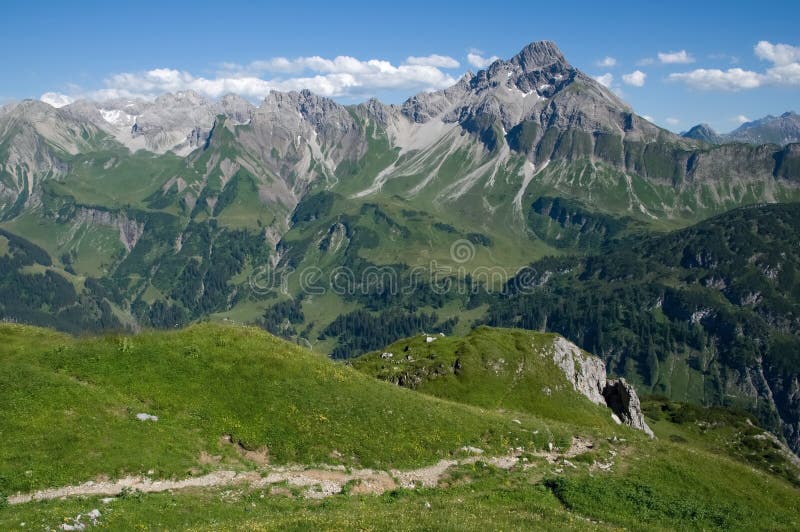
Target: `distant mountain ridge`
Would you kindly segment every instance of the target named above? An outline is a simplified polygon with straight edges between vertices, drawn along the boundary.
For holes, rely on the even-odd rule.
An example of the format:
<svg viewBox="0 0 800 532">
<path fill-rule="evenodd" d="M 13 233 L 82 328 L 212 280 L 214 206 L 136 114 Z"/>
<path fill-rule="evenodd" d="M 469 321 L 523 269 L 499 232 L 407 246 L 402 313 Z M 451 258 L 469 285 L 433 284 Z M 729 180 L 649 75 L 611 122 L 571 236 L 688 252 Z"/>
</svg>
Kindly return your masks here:
<svg viewBox="0 0 800 532">
<path fill-rule="evenodd" d="M 760 119 L 744 123 L 732 132 L 725 134 L 716 133 L 708 124 L 700 124 L 681 134 L 685 138 L 689 138 L 715 144 L 738 142 L 753 144 L 775 144 L 783 146 L 788 144 L 800 142 L 800 115 L 790 110 L 777 117 L 770 115 Z"/>
</svg>

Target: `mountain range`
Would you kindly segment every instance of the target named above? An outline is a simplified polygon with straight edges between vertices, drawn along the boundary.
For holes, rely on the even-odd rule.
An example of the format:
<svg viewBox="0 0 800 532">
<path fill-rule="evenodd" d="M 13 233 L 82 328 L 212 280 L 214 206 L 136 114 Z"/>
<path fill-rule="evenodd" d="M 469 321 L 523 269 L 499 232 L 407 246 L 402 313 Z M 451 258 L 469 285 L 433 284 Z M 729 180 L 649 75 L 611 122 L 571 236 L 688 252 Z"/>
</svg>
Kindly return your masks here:
<svg viewBox="0 0 800 532">
<path fill-rule="evenodd" d="M 373 100 L 349 107 L 308 92 L 272 92 L 257 106 L 233 94 L 213 101 L 191 92 L 164 95 L 154 100 L 79 101 L 58 109 L 31 99 L 0 108 L 0 315 L 4 319 L 54 327 L 66 331 L 172 328 L 206 318 L 253 323 L 337 358 L 348 358 L 420 332 L 464 332 L 478 323 L 557 331 L 604 358 L 614 372 L 653 392 L 705 404 L 734 404 L 756 412 L 761 422 L 800 450 L 800 366 L 791 355 L 798 333 L 796 255 L 785 246 L 798 234 L 791 207 L 764 206 L 800 200 L 800 144 L 779 142 L 766 131 L 787 131 L 770 122 L 751 127 L 747 142 L 718 143 L 713 132 L 679 136 L 648 122 L 608 89 L 570 64 L 553 42 L 540 41 L 476 73 L 468 73 L 449 89 L 418 94 L 397 106 Z M 527 273 L 533 296 L 506 289 Z M 717 241 L 728 243 L 719 257 L 701 248 Z M 454 289 L 440 291 L 442 270 Z M 665 257 L 656 251 L 669 244 L 675 256 Z M 667 257 L 683 260 L 660 269 Z M 592 295 L 605 293 L 613 306 Z"/>
<path fill-rule="evenodd" d="M 792 143 L 800 142 L 800 115 L 794 112 L 787 112 L 777 117 L 770 115 L 760 119 L 746 122 L 728 134 L 720 134 L 715 131 L 707 124 L 698 124 L 680 135 L 685 138 L 690 138 L 714 144 L 732 143 L 736 142 L 756 144 L 764 144 L 769 143 L 783 146 Z"/>
</svg>

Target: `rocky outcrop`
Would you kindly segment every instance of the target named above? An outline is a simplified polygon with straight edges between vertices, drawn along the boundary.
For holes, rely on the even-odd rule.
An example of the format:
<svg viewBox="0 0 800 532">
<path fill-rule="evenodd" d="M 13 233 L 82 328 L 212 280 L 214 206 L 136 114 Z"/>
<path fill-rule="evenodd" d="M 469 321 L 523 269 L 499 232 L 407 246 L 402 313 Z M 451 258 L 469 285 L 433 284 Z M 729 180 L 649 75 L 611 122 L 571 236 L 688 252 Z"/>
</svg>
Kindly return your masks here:
<svg viewBox="0 0 800 532">
<path fill-rule="evenodd" d="M 641 407 L 639 399 L 634 388 L 623 379 L 607 379 L 605 364 L 599 358 L 584 352 L 576 345 L 562 337 L 557 337 L 553 344 L 553 359 L 555 363 L 563 372 L 576 391 L 580 393 L 596 404 L 607 406 L 613 413 L 614 420 L 646 433 L 649 437 L 653 438 L 654 434 L 646 422 Z"/>
<path fill-rule="evenodd" d="M 634 388 L 628 383 L 623 378 L 613 380 L 608 380 L 603 390 L 603 396 L 607 405 L 614 413 L 621 422 L 634 428 L 644 432 L 653 439 L 654 434 L 646 422 L 642 411 L 640 402 Z"/>
<path fill-rule="evenodd" d="M 114 212 L 107 210 L 88 207 L 80 207 L 76 213 L 74 220 L 75 224 L 100 225 L 117 228 L 119 232 L 120 241 L 128 253 L 132 250 L 138 242 L 144 232 L 144 223 L 138 221 L 129 217 L 123 212 Z"/>
<path fill-rule="evenodd" d="M 602 393 L 606 382 L 606 371 L 604 363 L 598 358 L 585 353 L 576 345 L 562 337 L 558 337 L 553 343 L 553 361 L 564 373 L 567 379 L 577 391 L 596 404 L 605 405 L 606 402 Z"/>
</svg>

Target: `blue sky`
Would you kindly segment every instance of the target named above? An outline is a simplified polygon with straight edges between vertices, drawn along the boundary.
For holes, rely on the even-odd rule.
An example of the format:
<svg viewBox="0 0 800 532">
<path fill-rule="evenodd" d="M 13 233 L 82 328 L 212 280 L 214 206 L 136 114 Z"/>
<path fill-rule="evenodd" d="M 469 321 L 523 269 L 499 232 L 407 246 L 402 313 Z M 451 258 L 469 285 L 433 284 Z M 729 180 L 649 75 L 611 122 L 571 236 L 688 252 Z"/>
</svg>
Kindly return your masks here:
<svg viewBox="0 0 800 532">
<path fill-rule="evenodd" d="M 188 2 L 22 2 L 4 6 L 0 28 L 3 80 L 0 84 L 0 102 L 52 94 L 47 99 L 157 94 L 165 90 L 196 87 L 211 97 L 234 88 L 255 100 L 268 88 L 290 89 L 305 86 L 349 104 L 373 96 L 396 103 L 421 90 L 445 86 L 492 56 L 508 58 L 532 40 L 555 40 L 571 64 L 609 83 L 639 113 L 676 132 L 703 121 L 724 132 L 735 128 L 740 120 L 800 109 L 800 2 L 670 2 L 666 3 L 628 2 L 470 2 L 445 3 L 408 1 L 388 3 L 346 2 L 245 2 L 234 0 L 211 2 Z"/>
</svg>

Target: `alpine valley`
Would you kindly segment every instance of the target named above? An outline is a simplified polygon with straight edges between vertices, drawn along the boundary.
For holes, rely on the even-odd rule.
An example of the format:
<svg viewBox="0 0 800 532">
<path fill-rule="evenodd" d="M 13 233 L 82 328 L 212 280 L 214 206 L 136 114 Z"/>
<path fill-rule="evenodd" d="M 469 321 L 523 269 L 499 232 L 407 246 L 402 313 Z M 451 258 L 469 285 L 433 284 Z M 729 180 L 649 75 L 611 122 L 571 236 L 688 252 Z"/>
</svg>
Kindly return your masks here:
<svg viewBox="0 0 800 532">
<path fill-rule="evenodd" d="M 127 355 L 127 344 L 162 346 L 198 338 L 231 335 L 231 342 L 277 342 L 308 366 L 291 371 L 335 372 L 358 409 L 376 395 L 402 404 L 412 396 L 363 374 L 425 392 L 415 399 L 443 432 L 429 455 L 381 433 L 360 464 L 413 466 L 458 443 L 445 418 L 463 420 L 465 437 L 500 453 L 503 439 L 486 426 L 493 419 L 518 439 L 535 438 L 521 426 L 545 429 L 539 418 L 485 417 L 477 408 L 501 408 L 565 422 L 546 401 L 530 403 L 498 393 L 525 378 L 555 400 L 573 389 L 542 381 L 541 373 L 506 373 L 506 366 L 529 364 L 520 346 L 542 342 L 569 344 L 569 353 L 593 352 L 602 371 L 626 379 L 612 386 L 603 373 L 592 397 L 568 411 L 571 422 L 606 427 L 604 390 L 636 388 L 667 453 L 682 453 L 677 442 L 711 437 L 675 430 L 669 443 L 665 426 L 707 417 L 708 432 L 724 426 L 737 433 L 737 449 L 769 443 L 774 454 L 748 463 L 798 483 L 787 447 L 800 453 L 800 144 L 782 124 L 758 122 L 724 138 L 701 126 L 680 137 L 638 115 L 613 92 L 570 64 L 554 43 L 541 40 L 443 90 L 418 94 L 397 106 L 374 100 L 349 107 L 308 92 L 271 92 L 258 106 L 234 94 L 212 101 L 192 92 L 169 93 L 152 100 L 77 101 L 59 108 L 31 99 L 0 107 L 0 319 L 68 333 L 140 333 L 112 345 L 10 324 L 0 331 L 10 341 L 32 334 L 58 356 L 38 358 L 32 374 L 57 376 L 74 364 L 94 394 L 109 394 L 122 402 L 120 376 L 102 377 L 69 353 L 83 350 L 110 365 L 109 350 Z M 588 476 L 579 480 L 548 479 L 548 493 L 591 518 L 637 527 L 638 521 L 617 521 L 581 489 L 595 481 Z M 232 435 L 222 454 L 238 459 L 254 452 L 257 429 L 233 420 L 248 403 L 243 393 L 240 406 L 220 405 L 228 421 L 208 432 Z M 278 443 L 272 450 L 279 460 L 319 460 L 358 451 L 347 441 L 337 441 L 328 448 Z M 41 471 L 42 479 L 10 479 L 5 489 L 22 491 L 90 478 L 67 470 Z M 174 425 L 178 468 L 198 452 L 187 427 Z M 232 329 L 202 321 L 257 325 L 298 345 L 294 347 L 248 328 Z M 703 514 L 695 526 L 728 527 L 727 511 Z M 685 522 L 665 510 L 648 523 L 669 528 Z M 288 422 L 282 430 L 303 443 L 309 434 Z M 310 357 L 308 350 L 348 361 L 335 364 Z M 388 461 L 381 444 L 407 453 Z M 508 344 L 490 363 L 479 355 Z M 549 364 L 544 372 L 560 383 L 562 371 Z M 780 486 L 780 497 L 797 498 L 796 488 Z M 395 411 L 414 418 L 411 402 Z M 598 501 L 613 495 L 591 485 Z M 740 455 L 727 466 L 737 476 Z M 369 441 L 368 423 L 357 432 Z M 118 471 L 136 469 L 121 461 Z"/>
</svg>

